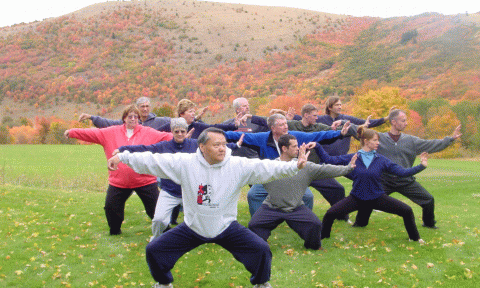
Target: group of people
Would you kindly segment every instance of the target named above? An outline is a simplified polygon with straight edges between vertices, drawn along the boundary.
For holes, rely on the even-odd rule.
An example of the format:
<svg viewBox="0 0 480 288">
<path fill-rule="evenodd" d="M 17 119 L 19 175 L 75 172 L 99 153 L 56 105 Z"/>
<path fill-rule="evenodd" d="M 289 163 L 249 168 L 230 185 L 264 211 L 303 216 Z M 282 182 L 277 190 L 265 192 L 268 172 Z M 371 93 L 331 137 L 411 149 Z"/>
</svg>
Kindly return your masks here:
<svg viewBox="0 0 480 288">
<path fill-rule="evenodd" d="M 334 95 L 326 101 L 325 115 L 318 117 L 318 109 L 312 104 L 305 104 L 300 115 L 278 111 L 267 118 L 250 115 L 248 99 L 238 98 L 232 101 L 236 116 L 220 124 L 209 125 L 200 120 L 201 115 L 195 115 L 195 103 L 183 98 L 177 105 L 176 118 L 158 117 L 151 112 L 150 99 L 142 97 L 124 111 L 121 122 L 83 113 L 79 120 L 91 119 L 96 128 L 66 130 L 65 136 L 103 145 L 108 160 L 109 182 L 105 204 L 105 212 L 111 235 L 121 234 L 125 203 L 134 191 L 139 195 L 152 222 L 152 237 L 147 247 L 147 262 L 157 287 L 172 287 L 173 278 L 170 271 L 181 256 L 203 243 L 217 243 L 234 255 L 252 275 L 250 280 L 254 287 L 269 287 L 272 256 L 267 240 L 272 230 L 285 221 L 302 239 L 306 249 L 321 249 L 321 240 L 330 237 L 334 219 L 350 222 L 348 214 L 358 210 L 354 226 L 361 227 L 366 226 L 374 209 L 402 216 L 409 240 L 423 242 L 419 234 L 411 207 L 388 195 L 397 191 L 423 208 L 423 227 L 437 228 L 434 213 L 434 198 L 412 176 L 428 166 L 428 155 L 446 148 L 462 135 L 458 126 L 452 136 L 439 140 L 425 140 L 403 133 L 407 123 L 406 112 L 393 108 L 385 118 L 365 120 L 342 114 L 342 101 Z M 237 206 L 241 188 L 250 184 L 247 196 L 251 218 L 247 228 L 237 222 Z M 331 206 L 321 221 L 313 211 L 313 194 L 308 186 L 317 189 Z M 174 228 L 170 226 L 172 213 L 183 204 L 184 222 Z M 344 176 L 354 181 L 348 198 L 342 185 L 332 178 Z M 352 136 L 360 140 L 361 148 L 358 152 L 347 154 Z M 387 123 L 392 124 L 389 133 L 379 133 L 369 128 Z M 421 163 L 413 167 L 414 160 L 420 154 Z"/>
</svg>

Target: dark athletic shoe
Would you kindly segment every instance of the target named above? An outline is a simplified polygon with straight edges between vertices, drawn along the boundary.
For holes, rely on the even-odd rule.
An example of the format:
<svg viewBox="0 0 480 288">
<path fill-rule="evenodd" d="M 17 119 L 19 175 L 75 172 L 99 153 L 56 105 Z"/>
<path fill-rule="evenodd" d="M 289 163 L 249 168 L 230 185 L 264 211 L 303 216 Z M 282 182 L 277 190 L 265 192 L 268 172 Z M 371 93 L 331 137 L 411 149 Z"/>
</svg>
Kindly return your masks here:
<svg viewBox="0 0 480 288">
<path fill-rule="evenodd" d="M 430 226 L 423 224 L 422 225 L 423 227 L 433 229 L 438 229 L 440 228 L 435 225 L 431 226 Z"/>
<path fill-rule="evenodd" d="M 110 235 L 118 235 L 122 234 L 122 231 L 121 230 L 115 231 L 110 230 Z"/>
</svg>

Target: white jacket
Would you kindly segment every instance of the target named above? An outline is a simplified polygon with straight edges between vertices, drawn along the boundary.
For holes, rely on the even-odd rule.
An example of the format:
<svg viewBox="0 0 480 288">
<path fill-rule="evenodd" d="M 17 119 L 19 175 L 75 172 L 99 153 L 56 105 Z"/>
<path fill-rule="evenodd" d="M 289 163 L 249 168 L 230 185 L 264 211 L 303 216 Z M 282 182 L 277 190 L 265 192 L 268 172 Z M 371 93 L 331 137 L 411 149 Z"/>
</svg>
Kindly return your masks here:
<svg viewBox="0 0 480 288">
<path fill-rule="evenodd" d="M 204 158 L 199 148 L 195 154 L 182 153 L 168 154 L 169 153 L 160 154 L 148 152 L 141 152 L 131 153 L 127 151 L 117 154 L 122 162 L 128 165 L 136 172 L 142 174 L 151 174 L 161 178 L 168 178 L 182 186 L 182 192 L 184 211 L 184 223 L 199 235 L 209 238 L 214 238 L 225 230 L 237 217 L 237 208 L 239 195 L 242 187 L 248 184 L 260 184 L 286 177 L 294 176 L 298 172 L 297 163 L 293 161 L 288 162 L 269 160 L 250 159 L 242 157 L 231 156 L 231 150 L 227 149 L 226 157 L 221 163 L 210 165 Z"/>
</svg>

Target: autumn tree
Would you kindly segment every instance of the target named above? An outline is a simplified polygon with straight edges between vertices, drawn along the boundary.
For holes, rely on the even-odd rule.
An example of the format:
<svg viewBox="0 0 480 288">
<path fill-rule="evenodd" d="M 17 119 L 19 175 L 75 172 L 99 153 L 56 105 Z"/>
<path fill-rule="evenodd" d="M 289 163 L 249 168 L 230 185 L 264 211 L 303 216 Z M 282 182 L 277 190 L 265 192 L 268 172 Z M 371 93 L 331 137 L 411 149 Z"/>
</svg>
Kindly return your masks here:
<svg viewBox="0 0 480 288">
<path fill-rule="evenodd" d="M 311 100 L 306 96 L 302 95 L 298 95 L 292 96 L 283 95 L 274 98 L 269 102 L 258 107 L 256 112 L 260 115 L 269 115 L 269 111 L 274 108 L 279 109 L 286 111 L 290 108 L 294 108 L 297 114 L 299 114 L 303 105 L 310 103 L 316 105 L 315 101 Z"/>
<path fill-rule="evenodd" d="M 38 136 L 38 143 L 45 144 L 46 144 L 46 139 L 50 129 L 50 122 L 47 118 L 43 117 L 39 117 L 37 116 L 35 120 L 35 126 L 38 132 L 37 134 Z"/>
<path fill-rule="evenodd" d="M 460 123 L 454 112 L 447 106 L 443 106 L 441 107 L 431 109 L 437 111 L 430 111 L 433 116 L 429 120 L 425 130 L 426 132 L 426 137 L 429 139 L 441 139 L 447 136 L 451 136 L 454 130 Z M 455 143 L 446 149 L 438 153 L 432 154 L 436 157 L 447 158 L 451 158 L 460 156 L 459 149 L 461 145 L 459 140 L 455 142 Z"/>
<path fill-rule="evenodd" d="M 166 102 L 165 102 L 160 106 L 158 106 L 152 109 L 153 113 L 160 117 L 175 117 L 175 107 L 171 105 Z"/>
<path fill-rule="evenodd" d="M 14 140 L 12 136 L 9 131 L 8 127 L 5 125 L 0 125 L 0 144 L 11 144 L 15 141 Z"/>
<path fill-rule="evenodd" d="M 407 106 L 407 101 L 400 92 L 400 88 L 390 87 L 384 87 L 376 90 L 369 90 L 364 94 L 357 95 L 352 99 L 353 103 L 352 114 L 357 117 L 366 119 L 370 114 L 374 120 L 388 115 L 390 109 L 394 106 L 398 109 L 402 109 L 406 110 Z M 379 126 L 377 130 L 384 132 L 390 128 L 386 125 Z"/>
<path fill-rule="evenodd" d="M 38 135 L 36 129 L 30 126 L 16 126 L 18 127 L 13 127 L 9 129 L 10 135 L 12 135 L 14 140 L 14 144 L 34 144 L 37 139 Z"/>
</svg>

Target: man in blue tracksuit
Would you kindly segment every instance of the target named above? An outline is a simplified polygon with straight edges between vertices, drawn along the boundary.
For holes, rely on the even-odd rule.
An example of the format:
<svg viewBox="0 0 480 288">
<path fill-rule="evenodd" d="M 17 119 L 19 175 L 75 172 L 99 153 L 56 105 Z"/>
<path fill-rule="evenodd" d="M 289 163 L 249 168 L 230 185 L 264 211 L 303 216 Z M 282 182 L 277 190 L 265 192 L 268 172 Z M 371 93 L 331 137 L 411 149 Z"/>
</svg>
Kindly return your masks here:
<svg viewBox="0 0 480 288">
<path fill-rule="evenodd" d="M 329 142 L 340 138 L 347 132 L 348 126 L 342 132 L 338 131 L 324 131 L 308 133 L 296 131 L 288 131 L 288 127 L 286 117 L 280 114 L 274 114 L 268 118 L 267 123 L 271 131 L 270 132 L 250 133 L 246 133 L 243 140 L 243 144 L 253 147 L 259 152 L 260 159 L 276 159 L 280 156 L 278 144 L 279 137 L 288 133 L 296 137 L 299 145 L 303 144 L 303 143 L 328 141 Z M 268 193 L 264 189 L 263 185 L 253 185 L 248 193 L 247 198 L 251 215 L 253 215 L 265 199 Z M 311 209 L 313 208 L 313 193 L 307 188 L 306 194 L 303 198 L 305 205 Z M 227 140 L 234 141 L 238 140 L 243 133 L 238 132 L 226 131 L 226 136 Z"/>
</svg>

